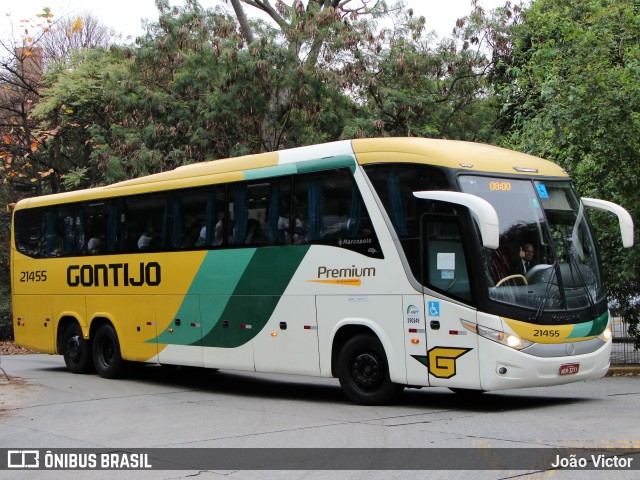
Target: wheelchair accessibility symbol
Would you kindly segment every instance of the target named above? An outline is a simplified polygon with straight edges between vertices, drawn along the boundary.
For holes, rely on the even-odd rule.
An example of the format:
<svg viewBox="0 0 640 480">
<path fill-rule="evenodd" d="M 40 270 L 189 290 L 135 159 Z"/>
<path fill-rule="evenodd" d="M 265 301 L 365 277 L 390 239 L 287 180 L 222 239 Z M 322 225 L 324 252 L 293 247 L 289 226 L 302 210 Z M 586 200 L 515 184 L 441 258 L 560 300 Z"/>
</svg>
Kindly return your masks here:
<svg viewBox="0 0 640 480">
<path fill-rule="evenodd" d="M 440 305 L 438 301 L 429 301 L 428 304 L 428 312 L 429 316 L 439 317 L 440 315 Z"/>
</svg>

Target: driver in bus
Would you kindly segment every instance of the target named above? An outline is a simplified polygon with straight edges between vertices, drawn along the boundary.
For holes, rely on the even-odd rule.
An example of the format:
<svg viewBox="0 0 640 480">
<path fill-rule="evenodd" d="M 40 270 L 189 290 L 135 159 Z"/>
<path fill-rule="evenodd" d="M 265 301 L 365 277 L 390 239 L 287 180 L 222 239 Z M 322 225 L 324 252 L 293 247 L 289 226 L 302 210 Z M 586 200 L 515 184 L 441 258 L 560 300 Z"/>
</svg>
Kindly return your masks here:
<svg viewBox="0 0 640 480">
<path fill-rule="evenodd" d="M 535 251 L 534 246 L 530 243 L 524 243 L 520 248 L 518 256 L 513 266 L 512 271 L 513 274 L 517 274 L 524 275 L 534 267 L 537 263 L 535 260 Z"/>
</svg>

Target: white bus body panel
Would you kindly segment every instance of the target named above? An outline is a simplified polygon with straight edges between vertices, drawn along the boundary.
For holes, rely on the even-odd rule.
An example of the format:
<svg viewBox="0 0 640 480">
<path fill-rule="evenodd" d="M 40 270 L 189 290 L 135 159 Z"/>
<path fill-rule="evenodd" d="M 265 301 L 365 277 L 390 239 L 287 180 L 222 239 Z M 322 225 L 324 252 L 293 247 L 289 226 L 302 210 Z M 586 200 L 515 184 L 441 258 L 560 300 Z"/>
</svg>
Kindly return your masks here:
<svg viewBox="0 0 640 480">
<path fill-rule="evenodd" d="M 273 314 L 264 328 L 253 340 L 256 371 L 265 372 L 311 375 L 320 376 L 318 341 L 318 330 L 316 316 L 315 296 L 309 295 L 300 296 L 286 295 L 281 298 Z"/>
<path fill-rule="evenodd" d="M 425 304 L 429 373 L 429 384 L 433 386 L 440 386 L 480 390 L 478 339 L 477 335 L 463 327 L 461 320 L 476 323 L 477 311 L 468 307 L 427 295 L 425 295 Z"/>
<path fill-rule="evenodd" d="M 429 386 L 429 378 L 428 371 L 425 364 L 417 359 L 422 359 L 427 358 L 427 327 L 425 318 L 424 301 L 424 295 L 403 295 L 404 339 L 406 353 L 405 356 L 405 366 L 407 374 L 407 384 L 414 386 Z"/>
<path fill-rule="evenodd" d="M 202 334 L 200 304 L 200 295 L 185 295 L 183 300 L 181 296 L 156 296 L 157 312 L 159 316 L 165 313 L 164 311 L 163 304 L 176 303 L 180 301 L 186 306 L 185 310 L 190 313 L 189 317 L 181 318 L 178 326 L 175 318 L 171 328 L 175 330 L 198 330 L 200 339 L 202 338 Z M 203 358 L 202 339 L 199 345 L 189 345 L 169 344 L 163 349 L 159 351 L 157 358 L 160 364 L 173 365 L 179 365 L 195 367 L 203 367 Z M 179 300 L 171 302 L 171 297 Z"/>
<path fill-rule="evenodd" d="M 611 341 L 607 342 L 602 348 L 589 354 L 569 356 L 544 358 L 529 355 L 524 352 L 518 351 L 479 336 L 479 347 L 482 360 L 479 364 L 482 389 L 487 391 L 519 388 L 557 385 L 585 380 L 601 379 L 607 372 L 610 365 Z M 576 374 L 559 375 L 560 365 L 579 363 L 579 370 Z M 506 374 L 497 373 L 500 367 L 506 367 Z"/>
<path fill-rule="evenodd" d="M 356 293 L 333 296 L 317 296 L 317 305 L 319 341 L 321 354 L 321 371 L 323 376 L 331 376 L 331 355 L 333 340 L 340 328 L 347 325 L 357 325 L 369 328 L 379 339 L 384 348 L 389 366 L 390 379 L 395 383 L 406 384 L 404 340 L 402 314 L 402 297 L 398 295 L 368 295 Z"/>
</svg>

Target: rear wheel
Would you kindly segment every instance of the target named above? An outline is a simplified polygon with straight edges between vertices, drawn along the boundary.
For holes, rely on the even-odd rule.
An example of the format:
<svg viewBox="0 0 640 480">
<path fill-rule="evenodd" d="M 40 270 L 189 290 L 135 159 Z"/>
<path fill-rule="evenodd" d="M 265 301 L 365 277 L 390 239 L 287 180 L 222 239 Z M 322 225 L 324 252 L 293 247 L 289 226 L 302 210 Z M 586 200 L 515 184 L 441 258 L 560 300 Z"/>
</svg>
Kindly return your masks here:
<svg viewBox="0 0 640 480">
<path fill-rule="evenodd" d="M 111 324 L 104 324 L 98 328 L 93 340 L 93 362 L 97 372 L 101 377 L 108 378 L 116 378 L 122 375 L 125 369 L 126 363 L 122 358 L 117 333 Z"/>
<path fill-rule="evenodd" d="M 63 334 L 62 345 L 62 353 L 68 370 L 73 373 L 80 374 L 91 372 L 94 368 L 92 359 L 91 342 L 84 339 L 81 327 L 76 323 L 71 323 L 65 330 Z"/>
<path fill-rule="evenodd" d="M 378 339 L 371 335 L 362 334 L 353 337 L 345 344 L 339 355 L 339 378 L 342 389 L 350 400 L 356 403 L 366 405 L 378 405 L 388 403 L 402 391 L 403 386 L 395 384 L 390 380 L 387 360 L 384 349 Z"/>
</svg>

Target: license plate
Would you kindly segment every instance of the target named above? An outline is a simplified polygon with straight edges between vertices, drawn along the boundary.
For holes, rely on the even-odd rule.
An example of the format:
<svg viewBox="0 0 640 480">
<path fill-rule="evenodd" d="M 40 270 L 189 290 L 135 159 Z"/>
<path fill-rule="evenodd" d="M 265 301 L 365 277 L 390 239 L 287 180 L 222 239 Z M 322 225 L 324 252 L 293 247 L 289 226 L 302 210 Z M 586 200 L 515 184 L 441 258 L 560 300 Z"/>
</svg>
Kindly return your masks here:
<svg viewBox="0 0 640 480">
<path fill-rule="evenodd" d="M 574 363 L 570 364 L 565 364 L 560 366 L 559 373 L 561 375 L 565 375 L 574 374 L 578 373 L 579 369 L 579 363 Z"/>
</svg>

